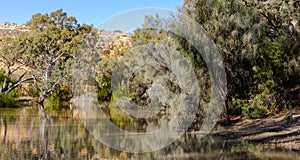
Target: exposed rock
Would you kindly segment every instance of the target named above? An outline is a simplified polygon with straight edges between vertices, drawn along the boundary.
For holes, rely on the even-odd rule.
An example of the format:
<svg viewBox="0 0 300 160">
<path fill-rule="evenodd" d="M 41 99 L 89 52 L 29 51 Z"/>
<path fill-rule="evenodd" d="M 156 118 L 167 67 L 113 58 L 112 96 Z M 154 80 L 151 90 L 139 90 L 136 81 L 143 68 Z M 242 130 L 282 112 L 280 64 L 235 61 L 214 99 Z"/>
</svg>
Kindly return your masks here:
<svg viewBox="0 0 300 160">
<path fill-rule="evenodd" d="M 30 31 L 30 28 L 28 26 L 22 25 L 13 24 L 7 23 L 3 23 L 5 24 L 0 24 L 0 29 L 5 30 L 12 30 L 24 32 Z"/>
<path fill-rule="evenodd" d="M 128 49 L 132 48 L 131 35 L 129 34 L 124 33 L 120 31 L 108 32 L 109 31 L 99 30 L 98 35 L 99 33 L 99 40 L 98 44 L 103 51 L 101 56 L 104 57 L 111 58 L 116 56 L 118 57 L 123 55 Z"/>
<path fill-rule="evenodd" d="M 101 56 L 104 57 L 109 58 L 122 56 L 128 49 L 132 48 L 131 37 L 131 35 L 118 30 L 111 32 L 103 30 L 99 30 L 98 32 L 99 36 L 99 40 L 97 46 L 100 47 L 103 51 Z M 7 23 L 3 23 L 1 24 L 0 25 L 0 46 L 6 40 L 8 40 L 17 37 L 20 33 L 25 32 L 29 32 L 30 28 L 24 25 L 20 25 Z"/>
<path fill-rule="evenodd" d="M 0 25 L 0 45 L 3 44 L 3 43 L 5 40 L 14 38 L 20 34 L 22 32 L 26 32 L 30 31 L 30 28 L 24 25 L 11 24 L 7 23 L 3 23 L 1 24 Z"/>
</svg>

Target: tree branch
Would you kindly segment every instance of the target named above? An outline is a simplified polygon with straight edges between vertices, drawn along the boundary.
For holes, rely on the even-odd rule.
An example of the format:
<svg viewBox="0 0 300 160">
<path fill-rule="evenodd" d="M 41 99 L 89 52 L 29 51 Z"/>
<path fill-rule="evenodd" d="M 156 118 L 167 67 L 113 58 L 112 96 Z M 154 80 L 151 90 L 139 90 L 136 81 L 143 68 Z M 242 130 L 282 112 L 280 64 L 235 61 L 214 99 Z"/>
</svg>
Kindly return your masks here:
<svg viewBox="0 0 300 160">
<path fill-rule="evenodd" d="M 56 58 L 52 61 L 51 60 L 51 64 L 55 63 L 57 60 L 65 54 L 67 53 L 64 52 L 61 54 Z"/>
<path fill-rule="evenodd" d="M 45 96 L 48 96 L 48 94 L 51 94 L 51 91 L 52 93 L 55 88 L 60 82 L 61 81 L 57 81 L 54 85 L 51 85 L 53 86 L 46 91 L 45 92 Z"/>
<path fill-rule="evenodd" d="M 260 14 L 267 19 L 267 20 L 272 27 L 273 29 L 277 31 L 278 30 L 276 25 L 273 23 L 271 18 L 269 17 L 271 16 L 266 15 L 266 14 L 261 12 Z"/>
<path fill-rule="evenodd" d="M 11 71 L 9 72 L 12 74 L 21 68 L 19 65 L 18 67 Z"/>
<path fill-rule="evenodd" d="M 6 62 L 5 62 L 2 60 L 1 60 L 4 64 L 8 66 L 9 65 L 8 62 L 9 62 L 6 58 L 6 57 L 1 54 L 0 53 L 0 57 L 4 59 Z"/>
<path fill-rule="evenodd" d="M 34 80 L 35 79 L 32 75 L 32 77 L 27 78 L 23 80 L 19 81 L 16 83 L 15 83 L 10 87 L 9 88 L 6 92 L 7 93 L 11 91 L 17 87 L 21 84 L 27 81 Z"/>
</svg>

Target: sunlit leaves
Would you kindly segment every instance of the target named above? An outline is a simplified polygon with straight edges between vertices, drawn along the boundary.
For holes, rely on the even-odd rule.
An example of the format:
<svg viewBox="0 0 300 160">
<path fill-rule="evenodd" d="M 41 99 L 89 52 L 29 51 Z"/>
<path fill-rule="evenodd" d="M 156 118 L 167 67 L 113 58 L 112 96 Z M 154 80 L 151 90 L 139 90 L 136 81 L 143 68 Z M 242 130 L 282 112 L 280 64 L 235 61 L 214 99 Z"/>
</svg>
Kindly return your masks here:
<svg viewBox="0 0 300 160">
<path fill-rule="evenodd" d="M 22 34 L 14 40 L 8 45 L 11 49 L 6 56 L 19 54 L 16 58 L 25 62 L 26 67 L 30 68 L 37 82 L 37 86 L 40 91 L 41 102 L 43 102 L 44 98 L 50 95 L 62 85 L 69 83 L 70 77 L 69 69 L 71 69 L 72 61 L 74 54 L 79 51 L 80 46 L 83 41 L 83 35 L 89 33 L 91 30 L 91 26 L 79 24 L 74 16 L 68 17 L 66 12 L 62 10 L 58 10 L 49 14 L 40 14 L 40 13 L 33 15 L 31 20 L 26 23 L 31 29 L 30 33 Z"/>
</svg>

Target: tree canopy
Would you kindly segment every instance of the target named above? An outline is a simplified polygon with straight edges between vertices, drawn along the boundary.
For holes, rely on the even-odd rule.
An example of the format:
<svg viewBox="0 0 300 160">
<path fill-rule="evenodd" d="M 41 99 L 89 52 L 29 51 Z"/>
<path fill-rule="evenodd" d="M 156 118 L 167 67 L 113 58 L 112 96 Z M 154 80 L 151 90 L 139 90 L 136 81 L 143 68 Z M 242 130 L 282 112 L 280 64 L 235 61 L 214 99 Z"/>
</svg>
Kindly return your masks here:
<svg viewBox="0 0 300 160">
<path fill-rule="evenodd" d="M 23 66 L 24 74 L 22 74 L 17 84 L 24 82 L 27 80 L 35 80 L 35 85 L 38 90 L 40 95 L 38 101 L 39 103 L 43 104 L 44 99 L 60 87 L 70 79 L 70 69 L 75 53 L 78 52 L 83 40 L 83 36 L 91 31 L 91 26 L 84 24 L 79 24 L 75 17 L 67 16 L 67 13 L 62 10 L 58 10 L 49 14 L 41 14 L 39 13 L 32 16 L 32 19 L 25 24 L 30 27 L 30 32 L 25 33 L 10 41 L 4 49 L 4 59 L 7 57 L 11 57 L 11 63 L 15 63 L 20 66 Z M 8 77 L 13 73 L 15 69 L 11 71 L 12 64 L 7 64 L 8 68 Z M 2 92 L 11 91 L 3 87 Z M 30 78 L 22 79 L 27 73 Z"/>
<path fill-rule="evenodd" d="M 299 85 L 300 71 L 299 73 L 300 41 L 300 32 L 299 18 L 300 10 L 298 1 L 279 1 L 275 0 L 267 1 L 247 1 L 227 0 L 223 1 L 207 0 L 185 1 L 185 4 L 181 11 L 195 19 L 199 23 L 204 26 L 218 46 L 223 55 L 226 66 L 228 82 L 228 103 L 234 103 L 234 107 L 241 107 L 248 116 L 253 117 L 258 117 L 275 108 L 281 106 L 285 103 L 290 103 L 296 97 L 300 95 Z M 253 115 L 255 111 L 265 113 Z M 238 104 L 235 99 L 239 99 Z M 193 50 L 193 54 L 197 53 Z"/>
<path fill-rule="evenodd" d="M 234 114 L 242 114 L 252 118 L 260 117 L 270 115 L 277 111 L 282 110 L 284 105 L 299 103 L 300 89 L 300 69 L 299 65 L 300 59 L 300 22 L 299 18 L 300 10 L 298 1 L 279 1 L 275 0 L 267 1 L 209 0 L 186 0 L 174 20 L 179 22 L 182 14 L 187 15 L 204 27 L 218 47 L 222 55 L 225 66 L 228 84 L 228 93 L 225 107 L 227 114 L 227 120 L 229 120 L 229 113 Z M 186 39 L 173 35 L 172 37 L 179 44 L 178 48 L 182 53 L 191 57 L 197 74 L 200 87 L 205 90 L 209 85 L 207 82 L 209 73 L 201 55 Z M 150 29 L 165 25 L 172 27 L 173 22 L 164 20 L 156 16 L 157 17 L 146 17 L 146 21 L 143 27 L 135 32 L 133 39 L 136 43 L 146 43 L 154 40 L 158 41 L 164 37 L 170 37 L 171 34 L 163 34 L 162 31 Z M 204 91 L 203 97 L 208 96 Z"/>
</svg>

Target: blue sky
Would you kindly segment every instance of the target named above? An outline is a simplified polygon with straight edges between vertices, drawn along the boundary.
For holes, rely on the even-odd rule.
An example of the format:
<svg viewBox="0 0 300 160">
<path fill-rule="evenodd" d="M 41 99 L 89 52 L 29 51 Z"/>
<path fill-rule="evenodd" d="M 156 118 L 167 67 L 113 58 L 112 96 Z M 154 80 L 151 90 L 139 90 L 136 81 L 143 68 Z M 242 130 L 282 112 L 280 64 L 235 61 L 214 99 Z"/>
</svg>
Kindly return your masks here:
<svg viewBox="0 0 300 160">
<path fill-rule="evenodd" d="M 114 16 L 129 10 L 135 9 L 139 8 L 152 7 L 164 8 L 176 11 L 179 6 L 183 3 L 183 0 L 119 0 L 112 0 L 108 1 L 98 0 L 88 0 L 84 1 L 74 0 L 7 0 L 1 2 L 0 11 L 0 23 L 7 22 L 21 24 L 26 23 L 30 19 L 33 14 L 38 13 L 49 13 L 58 9 L 62 9 L 67 12 L 69 16 L 74 16 L 78 19 L 80 23 L 92 24 L 97 27 L 100 24 L 104 21 Z"/>
</svg>

